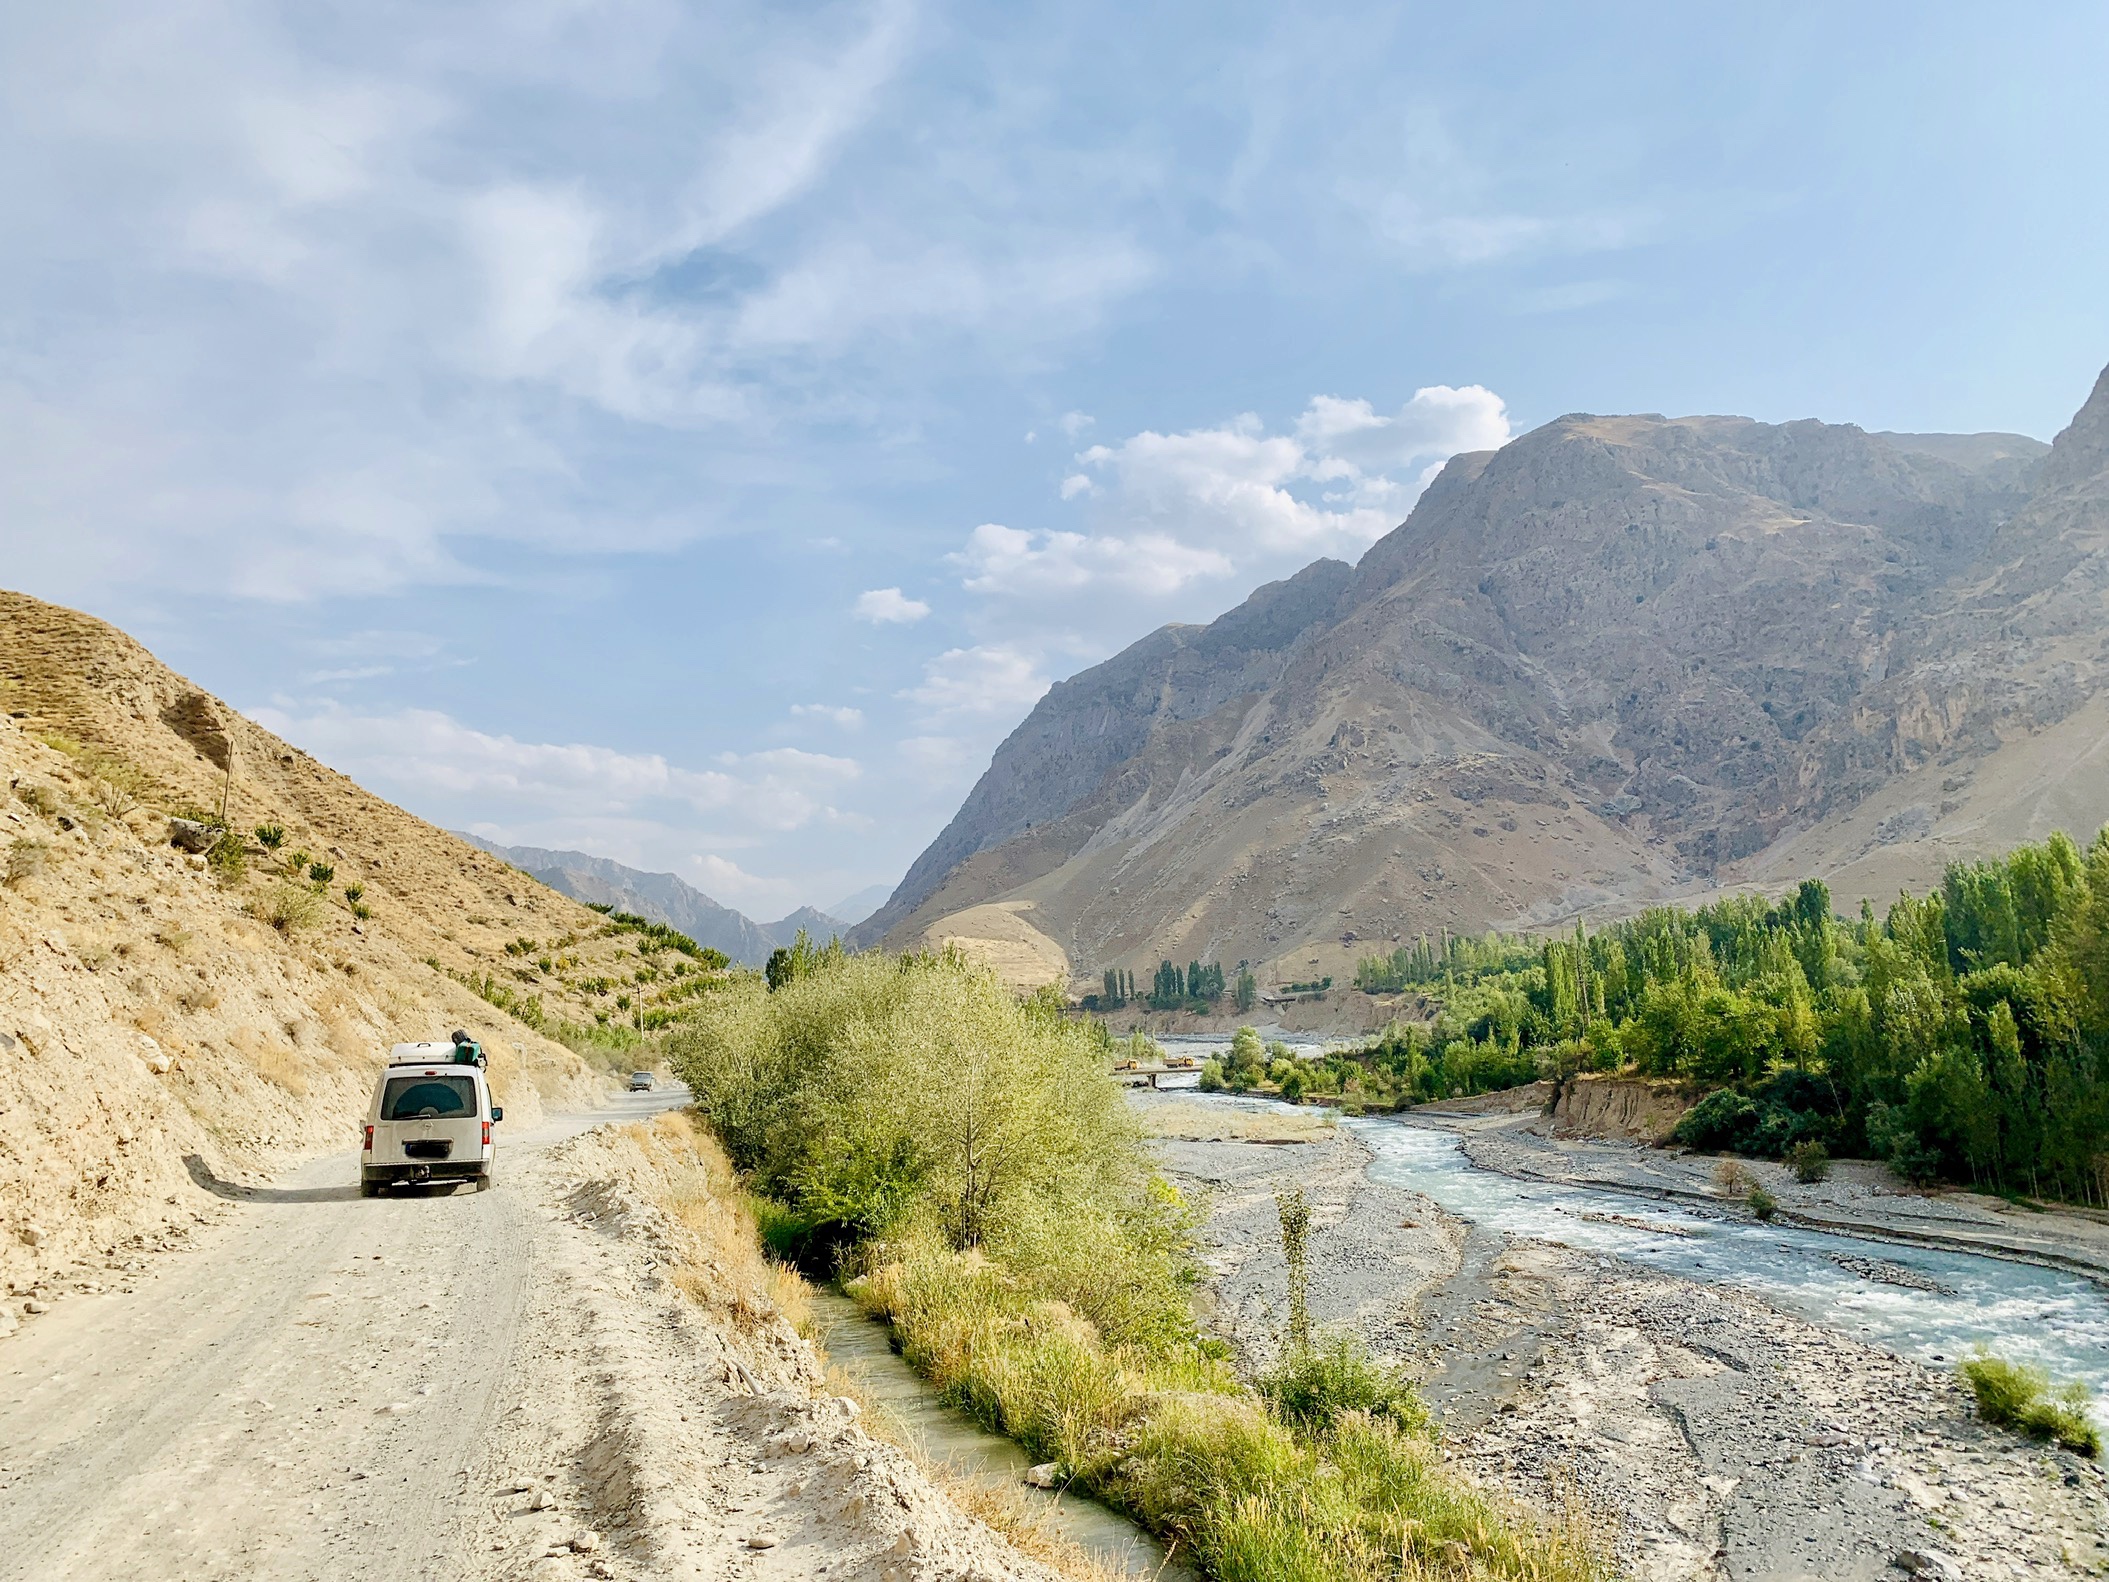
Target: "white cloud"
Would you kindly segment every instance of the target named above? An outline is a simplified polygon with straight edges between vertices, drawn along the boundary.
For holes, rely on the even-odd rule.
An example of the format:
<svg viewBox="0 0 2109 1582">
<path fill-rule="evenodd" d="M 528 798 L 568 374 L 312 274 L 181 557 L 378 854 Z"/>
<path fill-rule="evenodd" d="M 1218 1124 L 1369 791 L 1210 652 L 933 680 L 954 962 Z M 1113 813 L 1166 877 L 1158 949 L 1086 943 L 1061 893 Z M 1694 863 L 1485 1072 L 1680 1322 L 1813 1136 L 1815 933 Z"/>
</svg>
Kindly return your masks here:
<svg viewBox="0 0 2109 1582">
<path fill-rule="evenodd" d="M 962 584 L 971 592 L 1017 597 L 1045 596 L 1078 592 L 1095 584 L 1114 584 L 1148 595 L 1168 595 L 1199 579 L 1229 577 L 1236 565 L 1219 551 L 1192 547 L 1166 533 L 1146 531 L 1132 536 L 1051 531 L 1033 532 L 985 523 L 973 531 L 964 550 L 947 558 L 967 572 Z"/>
<path fill-rule="evenodd" d="M 845 729 L 857 729 L 864 723 L 864 713 L 856 707 L 815 704 L 793 704 L 789 711 L 794 718 L 811 719 L 824 721 Z"/>
<path fill-rule="evenodd" d="M 1028 530 L 982 523 L 953 557 L 968 591 L 994 597 L 1039 600 L 1113 588 L 1143 600 L 1162 600 L 1197 584 L 1255 582 L 1325 554 L 1353 557 L 1403 519 L 1440 462 L 1459 451 L 1498 448 L 1511 435 L 1504 404 L 1492 391 L 1476 386 L 1425 386 L 1394 412 L 1380 414 L 1368 399 L 1314 396 L 1288 433 L 1272 433 L 1250 413 L 1216 427 L 1172 433 L 1145 430 L 1117 444 L 1092 446 L 1077 458 L 1082 470 L 1060 486 L 1063 499 L 1090 499 L 1094 531 Z"/>
<path fill-rule="evenodd" d="M 1089 414 L 1079 411 L 1069 411 L 1060 418 L 1059 425 L 1066 436 L 1074 441 L 1082 432 L 1095 424 L 1095 419 Z"/>
<path fill-rule="evenodd" d="M 859 596 L 853 607 L 853 614 L 859 619 L 875 624 L 904 624 L 918 621 L 931 614 L 931 607 L 925 602 L 906 597 L 898 586 L 865 591 Z"/>
<path fill-rule="evenodd" d="M 719 755 L 711 769 L 680 768 L 657 754 L 636 754 L 587 743 L 535 743 L 476 730 L 439 711 L 410 708 L 387 714 L 361 714 L 328 703 L 266 707 L 250 711 L 254 720 L 367 784 L 409 793 L 428 805 L 437 796 L 457 805 L 500 806 L 551 816 L 585 807 L 598 817 L 653 813 L 728 818 L 743 825 L 780 832 L 842 817 L 831 799 L 862 772 L 856 760 L 784 748 Z"/>
<path fill-rule="evenodd" d="M 899 694 L 917 705 L 928 719 L 1005 717 L 1021 714 L 1044 694 L 1051 683 L 1041 671 L 1039 655 L 1003 643 L 949 650 L 925 663 L 922 683 Z"/>
</svg>

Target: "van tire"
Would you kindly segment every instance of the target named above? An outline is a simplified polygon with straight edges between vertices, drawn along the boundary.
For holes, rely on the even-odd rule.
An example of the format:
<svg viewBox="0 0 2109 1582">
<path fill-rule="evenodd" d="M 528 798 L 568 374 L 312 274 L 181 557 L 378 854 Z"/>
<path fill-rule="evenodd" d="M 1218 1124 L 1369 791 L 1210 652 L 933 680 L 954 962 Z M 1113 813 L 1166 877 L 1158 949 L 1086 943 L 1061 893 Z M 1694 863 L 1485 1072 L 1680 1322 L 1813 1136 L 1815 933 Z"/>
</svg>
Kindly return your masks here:
<svg viewBox="0 0 2109 1582">
<path fill-rule="evenodd" d="M 378 1197 L 382 1190 L 382 1183 L 362 1177 L 359 1186 L 359 1194 L 361 1198 L 371 1198 Z"/>
<path fill-rule="evenodd" d="M 493 1185 L 493 1179 L 490 1171 L 486 1170 L 477 1174 L 474 1179 L 474 1190 L 479 1193 L 487 1190 Z"/>
</svg>

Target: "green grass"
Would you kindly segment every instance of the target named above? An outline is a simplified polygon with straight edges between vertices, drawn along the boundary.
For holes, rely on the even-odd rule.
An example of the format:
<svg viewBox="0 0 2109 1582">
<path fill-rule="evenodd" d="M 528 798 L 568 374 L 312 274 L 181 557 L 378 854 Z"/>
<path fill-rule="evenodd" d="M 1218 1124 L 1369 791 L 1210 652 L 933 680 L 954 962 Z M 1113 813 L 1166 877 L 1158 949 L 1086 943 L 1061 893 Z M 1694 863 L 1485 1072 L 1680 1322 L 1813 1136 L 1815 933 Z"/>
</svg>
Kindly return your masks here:
<svg viewBox="0 0 2109 1582">
<path fill-rule="evenodd" d="M 2071 1451 L 2094 1459 L 2101 1455 L 2101 1438 L 2088 1416 L 2089 1397 L 2084 1385 L 2075 1380 L 2053 1391 L 2045 1371 L 1987 1355 L 1966 1359 L 1957 1370 L 1974 1394 L 1981 1418 L 2037 1439 L 2053 1441 Z"/>
<path fill-rule="evenodd" d="M 977 1253 L 955 1253 L 935 1239 L 919 1236 L 865 1249 L 865 1273 L 848 1285 L 861 1306 L 891 1321 L 906 1361 L 937 1384 L 946 1400 L 1060 1468 L 1063 1479 L 1134 1517 L 1218 1582 L 1377 1582 L 1406 1577 L 1480 1577 L 1582 1582 L 1609 1574 L 1579 1519 L 1546 1524 L 1475 1487 L 1445 1467 L 1419 1402 L 1403 1384 L 1338 1341 L 1270 1376 L 1286 1412 L 1244 1387 L 1211 1347 L 1192 1336 L 1122 1339 L 1029 1278 Z"/>
</svg>

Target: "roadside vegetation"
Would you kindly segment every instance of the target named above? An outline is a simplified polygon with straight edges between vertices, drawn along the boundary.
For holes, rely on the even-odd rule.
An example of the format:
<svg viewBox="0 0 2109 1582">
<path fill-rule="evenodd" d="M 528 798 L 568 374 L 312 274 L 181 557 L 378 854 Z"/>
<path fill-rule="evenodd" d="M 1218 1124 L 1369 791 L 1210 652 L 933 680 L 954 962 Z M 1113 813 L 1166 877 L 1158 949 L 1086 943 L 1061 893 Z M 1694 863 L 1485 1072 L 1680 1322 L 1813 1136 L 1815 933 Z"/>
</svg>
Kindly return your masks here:
<svg viewBox="0 0 2109 1582">
<path fill-rule="evenodd" d="M 1431 1024 L 1397 1024 L 1370 1048 L 1314 1070 L 1305 1086 L 1375 1108 L 1460 1096 L 1588 1071 L 1678 1079 L 1719 1088 L 1683 1119 L 1677 1138 L 1691 1147 L 1791 1160 L 1806 1180 L 1833 1154 L 1880 1158 L 1907 1176 L 2109 1208 L 2109 830 L 2084 853 L 2063 833 L 1997 860 L 1950 866 L 1941 889 L 1843 920 L 1816 880 L 1777 905 L 1748 895 L 1696 909 L 1659 907 L 1595 933 L 1419 940 L 1361 964 L 1356 983 L 1371 993 L 1421 987 L 1441 1003 Z"/>
<path fill-rule="evenodd" d="M 1357 1357 L 1322 1349 L 1267 1397 L 1237 1379 L 1224 1347 L 1196 1330 L 1191 1211 L 1152 1167 L 1135 1119 L 1110 1078 L 1104 1029 L 1065 1019 L 1052 992 L 1022 1001 L 956 953 L 900 958 L 809 947 L 763 982 L 735 980 L 668 1036 L 667 1054 L 762 1206 L 759 1231 L 774 1249 L 820 1274 L 840 1274 L 855 1300 L 890 1322 L 904 1356 L 955 1405 L 1057 1467 L 1060 1480 L 1128 1512 L 1221 1582 L 1360 1582 L 1405 1576 L 1596 1577 L 1597 1560 L 1574 1526 L 1540 1526 L 1448 1472 L 1408 1389 Z"/>
</svg>

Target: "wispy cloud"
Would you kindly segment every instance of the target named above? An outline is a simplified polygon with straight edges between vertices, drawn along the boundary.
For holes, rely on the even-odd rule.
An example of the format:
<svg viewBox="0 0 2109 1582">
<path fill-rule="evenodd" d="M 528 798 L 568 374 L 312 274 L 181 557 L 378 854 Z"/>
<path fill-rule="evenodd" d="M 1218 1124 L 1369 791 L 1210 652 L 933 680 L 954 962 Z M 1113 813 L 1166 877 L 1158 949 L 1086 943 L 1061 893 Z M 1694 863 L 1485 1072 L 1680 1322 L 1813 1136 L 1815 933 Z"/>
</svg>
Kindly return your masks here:
<svg viewBox="0 0 2109 1582">
<path fill-rule="evenodd" d="M 710 768 L 679 767 L 657 753 L 631 753 L 589 743 L 532 742 L 475 729 L 440 711 L 416 708 L 369 715 L 328 703 L 302 705 L 290 702 L 249 711 L 256 721 L 367 783 L 383 789 L 411 786 L 483 807 L 587 806 L 600 816 L 662 814 L 671 806 L 690 816 L 723 817 L 737 826 L 785 832 L 839 816 L 832 799 L 862 773 L 857 760 L 788 748 L 720 754 Z"/>
</svg>

